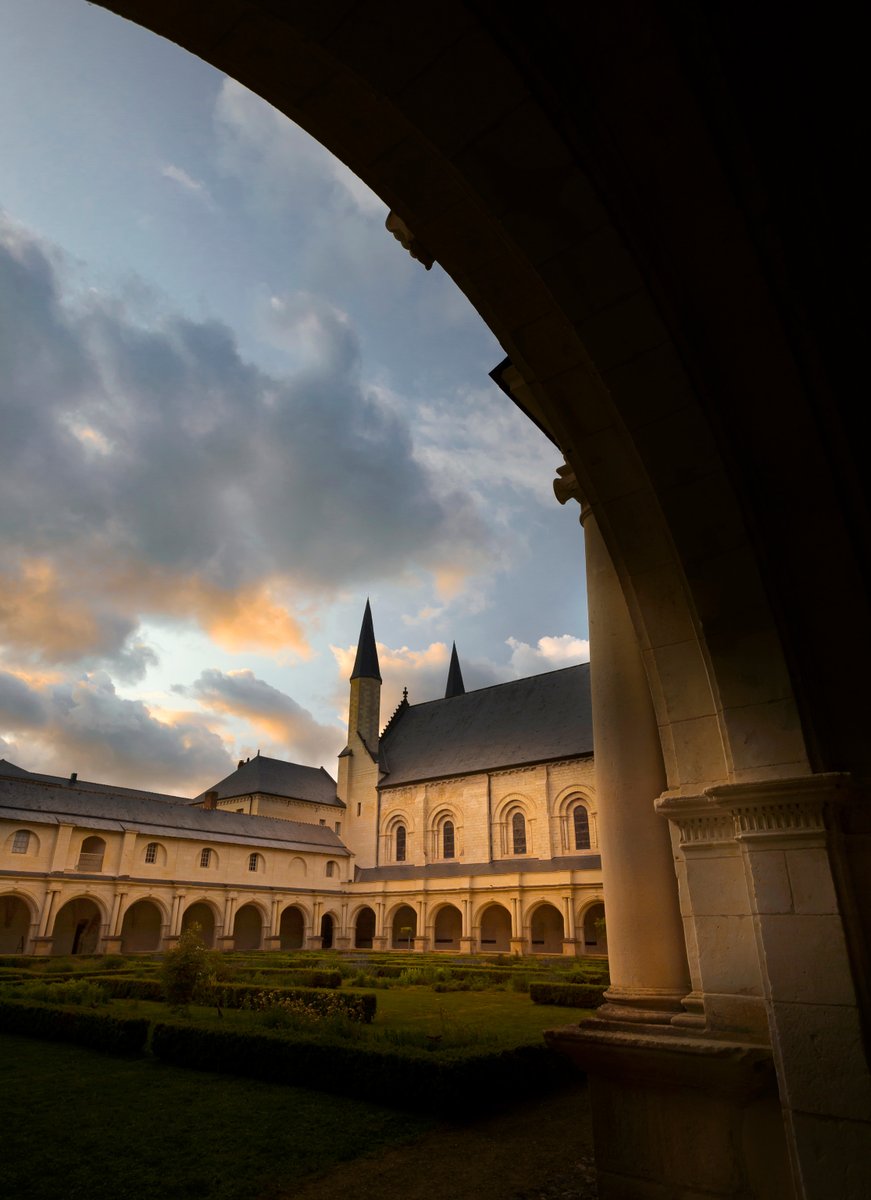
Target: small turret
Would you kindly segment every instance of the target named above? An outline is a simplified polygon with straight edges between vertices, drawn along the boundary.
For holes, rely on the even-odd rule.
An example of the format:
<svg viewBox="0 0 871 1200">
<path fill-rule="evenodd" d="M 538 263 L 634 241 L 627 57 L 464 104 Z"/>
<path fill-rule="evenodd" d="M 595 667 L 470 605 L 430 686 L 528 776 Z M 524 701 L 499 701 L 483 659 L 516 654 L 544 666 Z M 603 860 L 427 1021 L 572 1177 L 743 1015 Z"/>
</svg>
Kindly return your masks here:
<svg viewBox="0 0 871 1200">
<path fill-rule="evenodd" d="M 337 790 L 347 809 L 344 836 L 346 843 L 357 858 L 357 865 L 372 866 L 377 862 L 377 801 L 381 678 L 370 604 L 367 600 L 360 632 L 356 656 L 350 680 L 350 695 L 347 745 L 339 757 Z"/>
<path fill-rule="evenodd" d="M 455 642 L 453 644 L 452 652 L 447 681 L 445 695 L 445 699 L 451 698 L 466 694 Z"/>
</svg>

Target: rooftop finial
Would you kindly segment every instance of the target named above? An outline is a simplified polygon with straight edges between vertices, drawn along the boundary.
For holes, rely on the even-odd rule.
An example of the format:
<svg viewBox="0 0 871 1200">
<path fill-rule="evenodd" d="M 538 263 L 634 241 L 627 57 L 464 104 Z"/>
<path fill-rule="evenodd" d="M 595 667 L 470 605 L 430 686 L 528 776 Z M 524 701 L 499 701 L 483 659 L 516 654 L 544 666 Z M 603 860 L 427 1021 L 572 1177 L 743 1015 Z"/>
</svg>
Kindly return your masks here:
<svg viewBox="0 0 871 1200">
<path fill-rule="evenodd" d="M 358 678 L 369 678 L 376 679 L 381 683 L 381 679 L 370 604 L 367 598 L 358 644 L 357 652 L 352 673 L 351 680 Z"/>
<path fill-rule="evenodd" d="M 446 687 L 445 698 L 451 698 L 465 694 L 465 689 L 457 652 L 456 645 L 457 644 L 453 643 L 452 653 Z"/>
<path fill-rule="evenodd" d="M 408 688 L 404 686 L 403 691 L 403 701 L 407 702 L 408 694 Z"/>
</svg>

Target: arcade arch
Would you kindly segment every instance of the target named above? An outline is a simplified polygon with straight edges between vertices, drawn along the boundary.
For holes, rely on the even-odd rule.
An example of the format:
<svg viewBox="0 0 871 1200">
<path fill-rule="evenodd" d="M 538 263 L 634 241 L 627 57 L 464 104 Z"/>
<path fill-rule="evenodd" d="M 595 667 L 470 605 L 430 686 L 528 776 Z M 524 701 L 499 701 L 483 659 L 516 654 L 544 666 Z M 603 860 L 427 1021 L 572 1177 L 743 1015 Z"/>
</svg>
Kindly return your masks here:
<svg viewBox="0 0 871 1200">
<path fill-rule="evenodd" d="M 30 944 L 31 928 L 36 920 L 36 911 L 34 905 L 19 894 L 5 894 L 0 897 L 0 954 L 23 954 L 28 951 Z"/>
<path fill-rule="evenodd" d="M 357 912 L 354 924 L 354 948 L 372 949 L 376 931 L 376 914 L 370 906 L 365 906 Z"/>
<path fill-rule="evenodd" d="M 503 904 L 493 903 L 484 908 L 479 915 L 480 929 L 479 940 L 481 952 L 497 952 L 504 953 L 509 951 L 512 934 L 512 921 L 510 912 Z"/>
<path fill-rule="evenodd" d="M 455 905 L 447 904 L 438 909 L 433 922 L 433 950 L 451 950 L 456 951 L 460 949 L 463 931 L 462 924 L 462 914 Z"/>
<path fill-rule="evenodd" d="M 288 950 L 304 948 L 305 942 L 306 916 L 302 909 L 296 905 L 290 904 L 281 913 L 279 929 L 279 945 L 281 950 Z"/>
<path fill-rule="evenodd" d="M 160 949 L 166 916 L 158 902 L 151 898 L 143 898 L 132 903 L 125 912 L 121 930 L 121 950 L 122 954 L 145 953 L 153 953 Z"/>
<path fill-rule="evenodd" d="M 238 951 L 251 950 L 257 950 L 261 948 L 264 925 L 264 915 L 257 904 L 247 903 L 239 908 L 235 915 L 233 926 L 233 949 Z"/>
<path fill-rule="evenodd" d="M 99 951 L 103 929 L 106 923 L 106 915 L 97 900 L 87 896 L 82 896 L 66 901 L 57 912 L 52 929 L 52 955 L 58 956 L 95 954 Z"/>
<path fill-rule="evenodd" d="M 395 949 L 409 949 L 413 947 L 417 932 L 417 912 L 409 905 L 400 905 L 393 914 L 390 925 L 391 931 L 391 946 Z"/>
<path fill-rule="evenodd" d="M 530 940 L 532 952 L 542 954 L 561 954 L 563 949 L 564 929 L 564 917 L 554 905 L 544 902 L 533 909 L 529 916 Z"/>
<path fill-rule="evenodd" d="M 181 928 L 182 933 L 195 925 L 198 926 L 201 939 L 206 947 L 212 949 L 215 945 L 216 923 L 220 919 L 217 910 L 210 901 L 200 900 L 194 902 L 187 907 L 182 917 Z"/>
</svg>

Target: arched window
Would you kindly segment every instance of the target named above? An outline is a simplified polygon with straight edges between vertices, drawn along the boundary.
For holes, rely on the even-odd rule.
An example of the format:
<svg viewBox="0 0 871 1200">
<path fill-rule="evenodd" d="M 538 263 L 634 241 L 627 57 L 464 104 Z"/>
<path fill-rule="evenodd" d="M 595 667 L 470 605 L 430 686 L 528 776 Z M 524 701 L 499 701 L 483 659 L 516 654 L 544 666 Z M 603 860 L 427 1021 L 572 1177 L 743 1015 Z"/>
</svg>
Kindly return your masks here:
<svg viewBox="0 0 871 1200">
<path fill-rule="evenodd" d="M 589 817 L 586 808 L 579 803 L 573 810 L 574 849 L 585 850 L 591 848 Z"/>
<path fill-rule="evenodd" d="M 76 870 L 83 872 L 97 872 L 102 871 L 106 844 L 103 838 L 95 836 L 88 836 L 82 843 Z"/>
<path fill-rule="evenodd" d="M 208 848 L 204 848 L 201 852 L 200 859 L 200 868 L 207 868 L 211 865 L 212 857 L 212 850 Z"/>
<path fill-rule="evenodd" d="M 337 863 L 331 860 L 326 863 L 325 873 L 326 877 L 331 878 L 336 876 L 337 872 Z"/>
<path fill-rule="evenodd" d="M 511 822 L 512 838 L 512 850 L 515 855 L 522 855 L 527 853 L 526 825 L 524 815 L 518 811 L 513 814 Z"/>
<path fill-rule="evenodd" d="M 256 853 L 252 853 L 249 855 L 248 866 L 249 871 L 254 872 L 258 871 L 260 868 L 260 856 Z"/>
<path fill-rule="evenodd" d="M 30 832 L 26 830 L 20 830 L 15 832 L 12 841 L 11 852 L 15 854 L 26 854 L 29 850 L 31 838 Z"/>
<path fill-rule="evenodd" d="M 442 844 L 443 858 L 447 859 L 451 859 L 455 857 L 455 832 L 454 823 L 450 820 L 446 820 L 442 827 Z"/>
<path fill-rule="evenodd" d="M 146 846 L 144 858 L 145 863 L 150 864 L 156 863 L 158 854 L 158 843 L 152 842 Z"/>
<path fill-rule="evenodd" d="M 407 834 L 406 827 L 400 824 L 396 827 L 395 834 L 395 857 L 397 862 L 403 862 L 406 860 L 407 846 Z"/>
</svg>

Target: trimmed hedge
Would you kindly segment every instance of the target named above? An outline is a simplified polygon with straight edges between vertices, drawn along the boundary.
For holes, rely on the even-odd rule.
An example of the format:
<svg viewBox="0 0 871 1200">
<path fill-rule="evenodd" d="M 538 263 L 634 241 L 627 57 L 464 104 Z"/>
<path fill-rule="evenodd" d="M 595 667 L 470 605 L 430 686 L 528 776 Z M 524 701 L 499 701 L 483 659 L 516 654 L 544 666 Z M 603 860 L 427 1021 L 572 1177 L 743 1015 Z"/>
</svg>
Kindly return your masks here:
<svg viewBox="0 0 871 1200">
<path fill-rule="evenodd" d="M 329 991 L 299 988 L 273 988 L 250 984 L 220 983 L 203 994 L 199 1003 L 226 1008 L 241 1008 L 245 1000 L 265 995 L 281 1000 L 299 1000 L 314 1010 L 325 1011 L 334 1010 L 337 1005 L 342 1007 L 351 1019 L 370 1024 L 376 1014 L 377 996 L 373 993 Z"/>
<path fill-rule="evenodd" d="M 529 996 L 534 1003 L 561 1006 L 585 1008 L 595 1008 L 603 1003 L 603 995 L 606 985 L 559 983 L 531 983 L 529 989 Z"/>
<path fill-rule="evenodd" d="M 160 1001 L 166 998 L 162 982 L 156 978 L 146 978 L 134 976 L 104 975 L 89 977 L 95 982 L 113 999 L 131 999 L 151 1001 Z"/>
<path fill-rule="evenodd" d="M 143 1050 L 148 1037 L 149 1023 L 145 1018 L 120 1018 L 80 1009 L 62 1008 L 36 1002 L 0 1001 L 0 1031 L 36 1037 L 41 1039 L 71 1042 L 112 1054 L 136 1054 Z"/>
<path fill-rule="evenodd" d="M 412 1109 L 448 1115 L 494 1108 L 515 1098 L 562 1085 L 574 1074 L 567 1060 L 541 1045 L 498 1051 L 436 1051 L 386 1049 L 298 1037 L 290 1038 L 261 1033 L 209 1029 L 161 1022 L 154 1027 L 151 1048 L 155 1056 L 179 1066 L 244 1076 L 340 1094 L 407 1110 Z"/>
<path fill-rule="evenodd" d="M 278 986 L 329 989 L 338 989 L 342 982 L 342 975 L 339 971 L 312 969 L 302 970 L 279 968 L 260 968 L 253 969 L 242 968 L 238 972 L 238 982 L 257 986 L 244 978 L 246 974 L 256 975 L 267 978 L 274 976 L 280 981 Z M 271 987 L 269 982 L 259 984 L 260 988 Z"/>
</svg>

